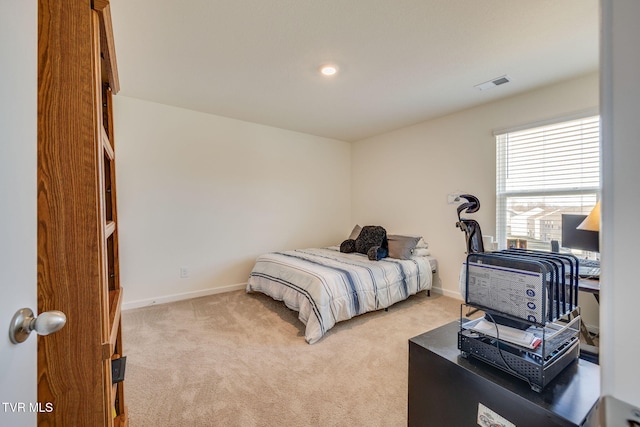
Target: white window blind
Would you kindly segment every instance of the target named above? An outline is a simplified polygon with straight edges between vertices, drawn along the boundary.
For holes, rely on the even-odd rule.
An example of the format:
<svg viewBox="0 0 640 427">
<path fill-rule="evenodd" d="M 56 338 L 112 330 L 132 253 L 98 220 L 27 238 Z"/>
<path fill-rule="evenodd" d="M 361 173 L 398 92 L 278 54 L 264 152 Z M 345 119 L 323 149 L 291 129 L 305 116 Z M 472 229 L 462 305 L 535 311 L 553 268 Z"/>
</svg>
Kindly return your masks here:
<svg viewBox="0 0 640 427">
<path fill-rule="evenodd" d="M 549 250 L 551 240 L 561 241 L 561 223 L 562 213 L 585 214 L 590 212 L 599 197 L 600 179 L 600 154 L 599 115 L 534 128 L 496 134 L 497 152 L 497 219 L 496 230 L 499 248 L 514 246 L 525 246 L 530 249 Z"/>
</svg>

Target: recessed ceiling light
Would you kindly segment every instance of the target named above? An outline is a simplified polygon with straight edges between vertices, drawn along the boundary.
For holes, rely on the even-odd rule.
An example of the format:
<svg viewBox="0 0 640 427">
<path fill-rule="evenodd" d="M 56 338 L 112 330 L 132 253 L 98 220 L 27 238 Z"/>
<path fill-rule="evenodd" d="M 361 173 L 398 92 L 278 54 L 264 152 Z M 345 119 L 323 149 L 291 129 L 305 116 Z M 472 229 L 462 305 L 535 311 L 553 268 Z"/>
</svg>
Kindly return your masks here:
<svg viewBox="0 0 640 427">
<path fill-rule="evenodd" d="M 337 65 L 333 65 L 329 64 L 328 65 L 324 65 L 320 68 L 320 72 L 325 76 L 331 76 L 335 75 L 338 71 Z"/>
</svg>

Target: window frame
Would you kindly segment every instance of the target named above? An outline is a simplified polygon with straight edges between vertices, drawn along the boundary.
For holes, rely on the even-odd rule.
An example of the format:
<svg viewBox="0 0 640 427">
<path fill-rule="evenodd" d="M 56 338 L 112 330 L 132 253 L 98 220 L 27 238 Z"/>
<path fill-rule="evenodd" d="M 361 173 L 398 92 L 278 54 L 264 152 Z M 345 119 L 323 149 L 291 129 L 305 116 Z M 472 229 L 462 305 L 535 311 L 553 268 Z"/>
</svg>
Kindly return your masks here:
<svg viewBox="0 0 640 427">
<path fill-rule="evenodd" d="M 493 132 L 496 143 L 496 238 L 498 249 L 505 249 L 507 245 L 507 199 L 515 197 L 521 197 L 538 196 L 542 197 L 595 195 L 596 203 L 600 198 L 602 183 L 602 171 L 599 167 L 599 185 L 579 188 L 553 189 L 547 190 L 540 188 L 535 190 L 517 191 L 506 191 L 507 176 L 499 177 L 500 172 L 506 174 L 507 166 L 506 144 L 499 144 L 499 138 L 506 134 L 513 133 L 546 126 L 550 126 L 572 121 L 586 119 L 597 116 L 600 122 L 598 133 L 599 147 L 599 161 L 601 165 L 602 151 L 601 123 L 602 119 L 598 109 L 594 108 L 569 115 L 510 128 L 500 129 Z"/>
</svg>

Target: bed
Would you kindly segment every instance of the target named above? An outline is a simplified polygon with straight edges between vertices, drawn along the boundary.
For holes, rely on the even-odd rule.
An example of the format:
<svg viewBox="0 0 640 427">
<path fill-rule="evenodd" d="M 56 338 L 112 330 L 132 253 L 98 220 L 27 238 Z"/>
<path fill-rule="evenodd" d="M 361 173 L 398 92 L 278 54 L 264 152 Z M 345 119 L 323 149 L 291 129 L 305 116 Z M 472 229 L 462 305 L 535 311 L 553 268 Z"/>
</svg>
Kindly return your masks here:
<svg viewBox="0 0 640 427">
<path fill-rule="evenodd" d="M 432 284 L 432 277 L 437 265 L 435 258 L 428 256 L 412 256 L 407 259 L 385 258 L 378 261 L 370 261 L 367 256 L 357 253 L 341 253 L 338 247 L 326 247 L 268 253 L 260 256 L 257 260 L 248 280 L 246 291 L 263 293 L 279 301 L 283 301 L 288 308 L 299 312 L 298 318 L 306 325 L 305 338 L 309 344 L 315 343 L 338 322 L 346 320 L 367 312 L 383 309 L 420 291 L 430 291 Z"/>
</svg>

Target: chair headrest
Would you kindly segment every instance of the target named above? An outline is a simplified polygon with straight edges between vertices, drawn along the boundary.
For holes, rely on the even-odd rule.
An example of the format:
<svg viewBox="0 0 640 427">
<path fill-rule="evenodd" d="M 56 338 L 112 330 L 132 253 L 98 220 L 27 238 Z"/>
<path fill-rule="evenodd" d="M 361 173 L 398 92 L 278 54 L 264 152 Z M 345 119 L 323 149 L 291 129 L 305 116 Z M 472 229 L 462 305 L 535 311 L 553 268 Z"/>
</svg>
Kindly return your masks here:
<svg viewBox="0 0 640 427">
<path fill-rule="evenodd" d="M 457 207 L 457 212 L 459 217 L 462 211 L 465 211 L 465 213 L 472 213 L 477 212 L 480 208 L 480 203 L 478 198 L 472 195 L 467 194 L 463 194 L 458 197 L 468 200 L 468 202 L 463 203 Z"/>
</svg>

